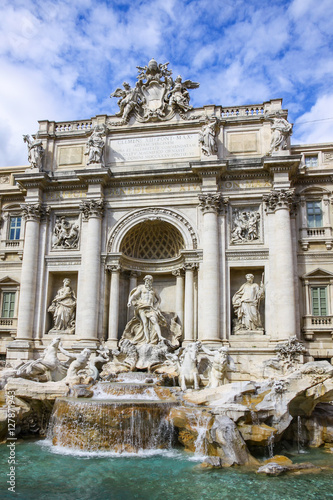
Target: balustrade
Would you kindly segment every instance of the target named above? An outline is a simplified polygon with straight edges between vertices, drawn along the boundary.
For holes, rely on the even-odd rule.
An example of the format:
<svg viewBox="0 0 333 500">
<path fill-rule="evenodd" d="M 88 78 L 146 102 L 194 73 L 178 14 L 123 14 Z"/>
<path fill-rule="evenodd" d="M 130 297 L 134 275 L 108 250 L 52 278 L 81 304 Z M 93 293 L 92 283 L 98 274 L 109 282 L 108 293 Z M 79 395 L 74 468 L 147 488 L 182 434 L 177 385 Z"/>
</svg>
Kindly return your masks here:
<svg viewBox="0 0 333 500">
<path fill-rule="evenodd" d="M 92 121 L 86 120 L 84 121 L 76 122 L 72 122 L 56 123 L 55 128 L 55 132 L 58 134 L 62 133 L 75 132 L 81 131 L 84 132 L 92 130 L 93 126 L 92 125 Z"/>
</svg>

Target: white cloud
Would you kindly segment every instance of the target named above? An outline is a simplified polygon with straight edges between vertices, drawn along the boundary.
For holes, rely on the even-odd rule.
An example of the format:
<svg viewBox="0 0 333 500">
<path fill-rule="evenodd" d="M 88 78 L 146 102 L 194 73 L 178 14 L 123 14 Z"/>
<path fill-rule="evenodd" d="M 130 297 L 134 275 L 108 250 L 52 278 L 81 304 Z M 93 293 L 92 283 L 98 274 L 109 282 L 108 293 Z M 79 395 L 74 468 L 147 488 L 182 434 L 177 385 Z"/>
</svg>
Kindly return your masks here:
<svg viewBox="0 0 333 500">
<path fill-rule="evenodd" d="M 294 132 L 293 143 L 323 143 L 328 142 L 333 143 L 333 94 L 329 94 L 320 97 L 310 110 L 297 118 L 294 125 Z"/>
</svg>

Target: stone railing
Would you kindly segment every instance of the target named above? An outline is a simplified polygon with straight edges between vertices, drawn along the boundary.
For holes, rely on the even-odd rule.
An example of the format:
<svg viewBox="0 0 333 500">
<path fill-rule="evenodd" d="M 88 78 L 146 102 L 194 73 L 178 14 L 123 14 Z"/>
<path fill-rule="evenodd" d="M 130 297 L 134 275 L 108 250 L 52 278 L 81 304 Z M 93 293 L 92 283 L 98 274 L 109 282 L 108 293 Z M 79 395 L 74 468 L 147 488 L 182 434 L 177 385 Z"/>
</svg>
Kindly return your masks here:
<svg viewBox="0 0 333 500">
<path fill-rule="evenodd" d="M 264 116 L 265 110 L 265 109 L 264 105 L 254 105 L 250 106 L 242 106 L 222 108 L 222 112 L 221 114 L 222 118 L 232 118 L 247 117 L 249 118 L 257 116 Z"/>
<path fill-rule="evenodd" d="M 17 328 L 17 318 L 0 318 L 0 331 L 3 330 L 8 330 L 8 327 L 15 328 Z"/>
<path fill-rule="evenodd" d="M 333 315 L 328 315 L 326 316 L 307 316 L 303 317 L 303 327 L 302 329 L 304 338 L 307 340 L 314 340 L 316 334 L 325 333 L 333 333 Z"/>
<path fill-rule="evenodd" d="M 55 124 L 55 130 L 56 134 L 83 132 L 88 132 L 93 129 L 92 120 L 82 120 L 84 121 L 72 122 L 59 122 Z"/>
<path fill-rule="evenodd" d="M 5 240 L 5 247 L 8 248 L 18 248 L 22 247 L 23 249 L 23 241 L 25 240 L 21 239 L 23 240 Z"/>
<path fill-rule="evenodd" d="M 312 228 L 307 227 L 303 228 L 300 228 L 300 243 L 303 250 L 308 250 L 310 244 L 313 243 L 320 243 L 320 242 L 325 244 L 327 249 L 331 249 L 333 244 L 332 227 L 322 227 Z"/>
<path fill-rule="evenodd" d="M 324 317 L 318 316 L 311 318 L 311 324 L 314 325 L 331 325 L 332 323 L 332 317 L 330 316 L 322 316 Z"/>
</svg>

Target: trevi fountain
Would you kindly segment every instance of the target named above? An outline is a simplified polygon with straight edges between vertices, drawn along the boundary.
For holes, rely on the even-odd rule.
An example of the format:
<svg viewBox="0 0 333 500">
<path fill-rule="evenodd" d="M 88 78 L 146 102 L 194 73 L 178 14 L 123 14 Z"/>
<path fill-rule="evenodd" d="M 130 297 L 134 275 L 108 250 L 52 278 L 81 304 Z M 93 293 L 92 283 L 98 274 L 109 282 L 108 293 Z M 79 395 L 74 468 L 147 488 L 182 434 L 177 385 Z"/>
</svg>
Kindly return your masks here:
<svg viewBox="0 0 333 500">
<path fill-rule="evenodd" d="M 333 281 L 330 192 L 320 185 L 332 181 L 333 145 L 290 146 L 291 126 L 278 98 L 255 106 L 191 108 L 190 95 L 200 84 L 173 74 L 167 65 L 151 60 L 147 66 L 139 67 L 136 85 L 125 82 L 110 95 L 118 99 L 119 111 L 115 116 L 99 115 L 90 120 L 64 123 L 41 121 L 38 134 L 24 136 L 30 165 L 2 175 L 0 265 L 1 318 L 0 323 L 0 348 L 2 352 L 0 426 L 2 471 L 1 498 L 47 499 L 264 499 L 333 498 L 331 483 L 333 467 L 333 365 L 331 288 Z M 312 165 L 315 155 L 322 168 L 311 172 Z"/>
</svg>

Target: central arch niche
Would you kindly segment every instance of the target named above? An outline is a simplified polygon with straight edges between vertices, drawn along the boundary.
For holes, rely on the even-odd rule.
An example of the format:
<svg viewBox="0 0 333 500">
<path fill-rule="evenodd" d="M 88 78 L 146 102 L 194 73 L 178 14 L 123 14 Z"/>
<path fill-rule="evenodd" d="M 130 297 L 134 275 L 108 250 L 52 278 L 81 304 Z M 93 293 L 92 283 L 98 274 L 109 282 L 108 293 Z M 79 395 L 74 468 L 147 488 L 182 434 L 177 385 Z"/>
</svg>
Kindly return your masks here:
<svg viewBox="0 0 333 500">
<path fill-rule="evenodd" d="M 167 222 L 159 220 L 147 220 L 137 224 L 126 234 L 121 243 L 120 250 L 125 256 L 135 259 L 144 260 L 160 260 L 171 259 L 179 256 L 182 249 L 185 249 L 185 243 L 180 231 L 171 224 Z"/>
<path fill-rule="evenodd" d="M 187 292 L 187 299 L 188 317 L 192 318 L 193 327 L 189 335 L 196 335 L 197 296 L 194 273 L 196 272 L 197 264 L 202 258 L 202 252 L 198 248 L 198 236 L 191 222 L 180 212 L 164 207 L 152 207 L 132 211 L 119 220 L 112 228 L 108 236 L 107 247 L 106 265 L 110 272 L 109 307 L 108 315 L 109 327 L 108 339 L 116 345 L 117 340 L 121 337 L 126 324 L 133 316 L 133 310 L 127 307 L 128 297 L 131 290 L 141 283 L 145 274 L 152 274 L 154 281 L 153 286 L 161 298 L 161 309 L 164 315 L 170 318 L 178 317 L 180 325 L 183 326 L 185 311 L 185 288 Z M 190 266 L 186 268 L 187 280 L 185 276 L 185 266 Z"/>
</svg>

